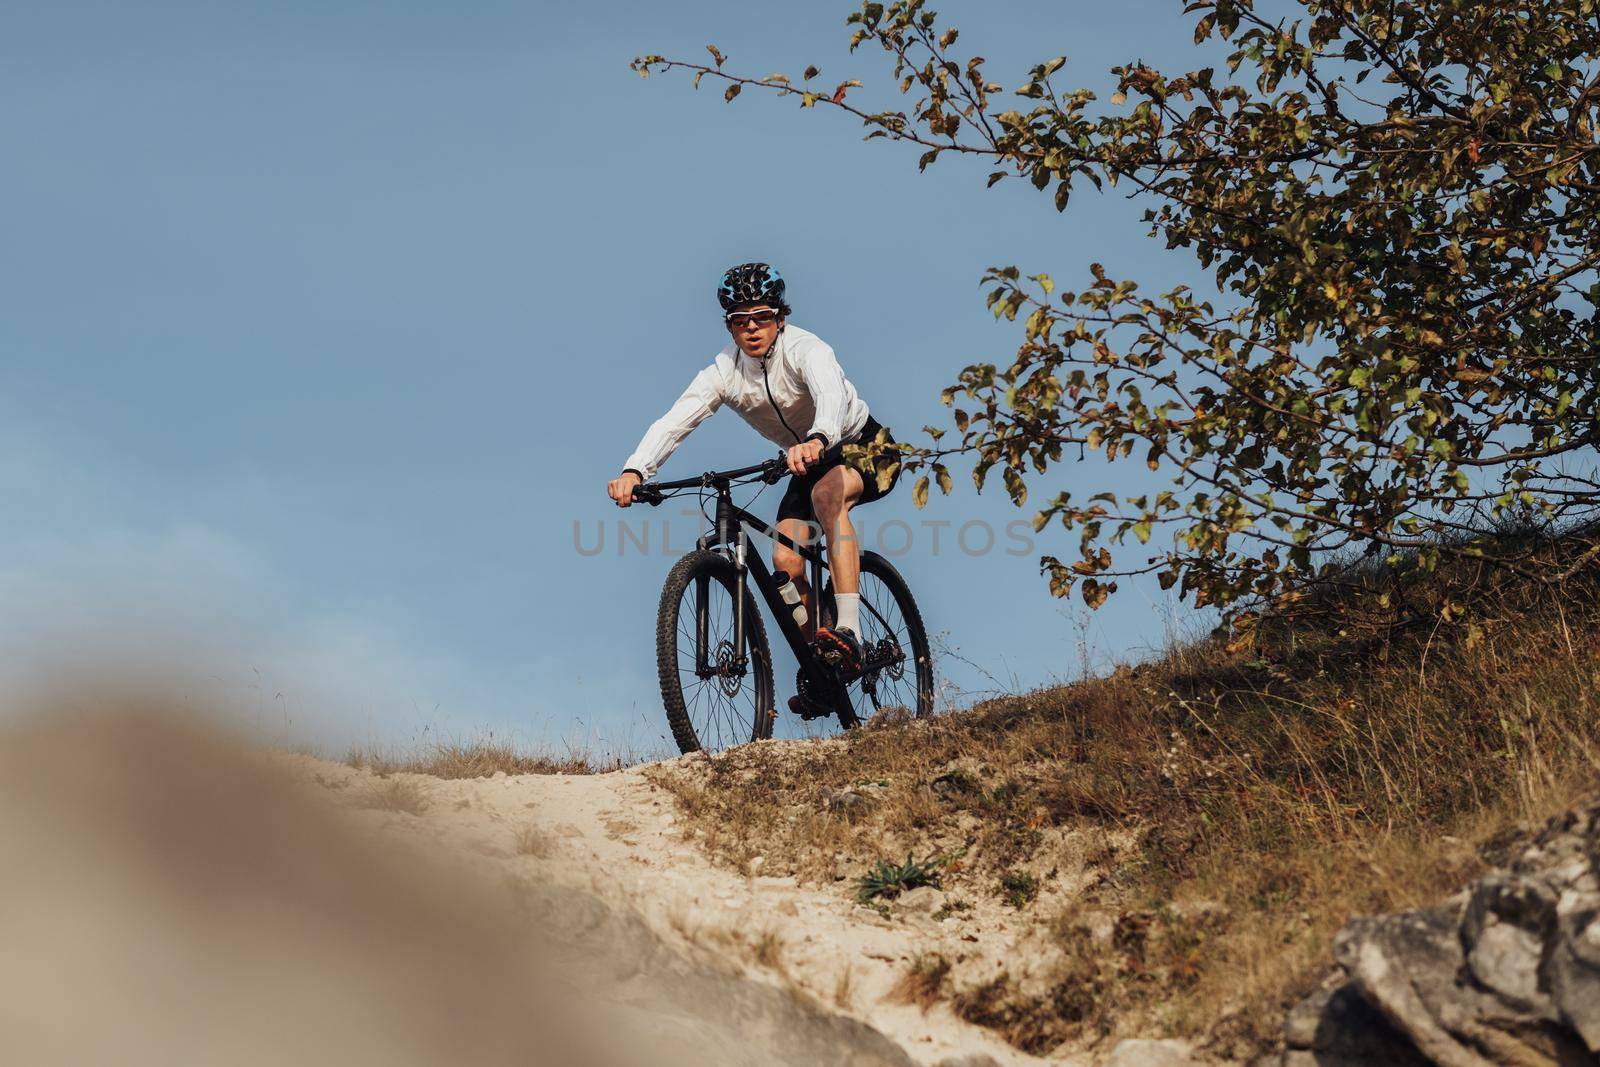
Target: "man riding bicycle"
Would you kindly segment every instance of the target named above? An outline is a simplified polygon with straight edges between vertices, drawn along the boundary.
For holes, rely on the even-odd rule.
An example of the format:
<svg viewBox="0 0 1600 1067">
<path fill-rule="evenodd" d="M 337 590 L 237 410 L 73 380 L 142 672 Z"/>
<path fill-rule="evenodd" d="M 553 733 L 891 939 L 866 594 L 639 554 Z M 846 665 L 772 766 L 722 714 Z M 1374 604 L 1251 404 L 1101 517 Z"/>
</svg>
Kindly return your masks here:
<svg viewBox="0 0 1600 1067">
<path fill-rule="evenodd" d="M 879 499 L 893 489 L 899 470 L 883 491 L 845 463 L 836 451 L 825 458 L 825 449 L 842 442 L 872 441 L 882 429 L 843 372 L 831 347 L 814 334 L 787 323 L 786 284 L 776 269 L 762 262 L 736 266 L 726 271 L 717 293 L 733 343 L 720 351 L 663 416 L 651 425 L 617 478 L 608 481 L 608 495 L 622 508 L 632 504 L 634 487 L 651 478 L 690 432 L 725 403 L 762 435 L 785 449 L 790 478 L 778 509 L 777 531 L 797 543 L 810 543 L 813 528 L 825 534 L 837 616 L 831 628 L 818 625 L 814 591 L 809 587 L 803 557 L 780 542 L 774 547 L 773 564 L 793 581 L 814 629 L 812 637 L 819 656 L 842 671 L 860 669 L 862 653 L 859 618 L 859 551 L 849 513 L 852 507 Z"/>
</svg>

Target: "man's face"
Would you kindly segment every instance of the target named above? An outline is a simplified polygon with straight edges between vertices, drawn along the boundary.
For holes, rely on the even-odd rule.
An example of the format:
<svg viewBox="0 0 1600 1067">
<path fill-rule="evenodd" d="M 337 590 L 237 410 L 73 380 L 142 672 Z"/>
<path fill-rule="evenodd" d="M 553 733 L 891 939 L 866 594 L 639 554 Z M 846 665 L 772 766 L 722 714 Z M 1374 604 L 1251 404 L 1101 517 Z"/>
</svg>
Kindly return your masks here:
<svg viewBox="0 0 1600 1067">
<path fill-rule="evenodd" d="M 764 305 L 741 305 L 727 315 L 725 321 L 730 332 L 741 351 L 753 358 L 764 358 L 769 352 L 783 323 L 779 310 Z"/>
</svg>

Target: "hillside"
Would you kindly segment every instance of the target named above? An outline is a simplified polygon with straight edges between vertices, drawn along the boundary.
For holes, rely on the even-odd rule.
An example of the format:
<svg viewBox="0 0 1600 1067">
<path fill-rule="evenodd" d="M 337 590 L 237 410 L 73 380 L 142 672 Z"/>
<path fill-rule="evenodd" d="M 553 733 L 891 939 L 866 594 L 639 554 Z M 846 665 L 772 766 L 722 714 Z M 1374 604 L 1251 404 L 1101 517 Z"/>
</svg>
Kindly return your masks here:
<svg viewBox="0 0 1600 1067">
<path fill-rule="evenodd" d="M 886 920 L 917 931 L 917 958 L 904 966 L 904 987 L 927 1005 L 988 1029 L 1032 1055 L 1105 1054 L 1121 1037 L 1180 1037 L 1206 1056 L 1243 1062 L 1280 1047 L 1286 1010 L 1324 980 L 1335 934 L 1350 917 L 1411 909 L 1440 900 L 1501 860 L 1508 844 L 1594 787 L 1600 767 L 1600 628 L 1592 573 L 1554 591 L 1458 571 L 1398 605 L 1381 583 L 1302 600 L 1291 617 L 1255 621 L 1107 678 L 990 701 L 961 713 L 922 722 L 884 722 L 824 745 L 750 745 L 713 759 L 678 760 L 647 773 L 678 800 L 684 829 L 727 870 L 760 869 L 880 911 Z M 896 898 L 896 882 L 937 884 Z"/>
</svg>

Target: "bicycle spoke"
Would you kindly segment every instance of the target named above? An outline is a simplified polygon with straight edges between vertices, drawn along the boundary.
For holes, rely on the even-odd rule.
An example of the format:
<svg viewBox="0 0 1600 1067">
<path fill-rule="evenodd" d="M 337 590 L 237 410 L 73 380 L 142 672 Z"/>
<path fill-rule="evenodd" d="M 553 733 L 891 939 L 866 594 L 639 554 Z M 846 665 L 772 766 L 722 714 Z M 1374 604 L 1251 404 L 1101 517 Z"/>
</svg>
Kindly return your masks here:
<svg viewBox="0 0 1600 1067">
<path fill-rule="evenodd" d="M 676 668 L 685 711 L 702 747 L 713 750 L 748 741 L 755 735 L 760 713 L 758 686 L 750 649 L 746 648 L 744 673 L 738 677 L 736 692 L 730 693 L 726 687 L 734 682 L 724 671 L 731 667 L 735 606 L 732 593 L 717 579 L 687 586 L 678 604 L 675 629 L 678 643 Z M 705 646 L 700 652 L 711 676 L 701 677 L 696 668 L 696 645 L 699 628 L 696 616 L 698 586 L 704 590 Z"/>
<path fill-rule="evenodd" d="M 918 706 L 919 673 L 909 625 L 902 612 L 891 588 L 874 574 L 863 572 L 859 589 L 862 607 L 860 637 L 871 664 L 873 650 L 884 641 L 891 641 L 903 658 L 899 662 L 900 678 L 893 677 L 889 671 L 896 665 L 878 660 L 880 665 L 870 671 L 872 685 L 869 690 L 867 673 L 847 687 L 859 714 L 876 712 L 888 707 L 901 707 L 914 713 Z"/>
</svg>

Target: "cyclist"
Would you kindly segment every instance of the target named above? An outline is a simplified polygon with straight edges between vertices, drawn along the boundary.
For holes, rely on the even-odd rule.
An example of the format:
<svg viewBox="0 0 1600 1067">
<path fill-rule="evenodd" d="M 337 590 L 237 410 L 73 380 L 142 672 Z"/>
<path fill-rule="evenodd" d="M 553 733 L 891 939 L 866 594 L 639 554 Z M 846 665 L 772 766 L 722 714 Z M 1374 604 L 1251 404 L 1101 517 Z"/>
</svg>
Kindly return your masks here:
<svg viewBox="0 0 1600 1067">
<path fill-rule="evenodd" d="M 862 653 L 859 637 L 859 553 L 849 513 L 852 507 L 879 499 L 893 489 L 899 472 L 882 492 L 836 454 L 823 458 L 825 449 L 840 442 L 872 441 L 882 429 L 840 367 L 833 349 L 814 334 L 790 324 L 785 282 L 775 268 L 764 263 L 747 263 L 728 269 L 716 291 L 732 341 L 694 379 L 666 414 L 652 424 L 618 476 L 608 482 L 608 495 L 620 506 L 630 506 L 634 487 L 651 478 L 690 432 L 725 403 L 762 435 L 785 449 L 790 478 L 778 509 L 777 530 L 796 542 L 808 543 L 815 528 L 825 534 L 837 610 L 833 628 L 814 625 L 813 641 L 820 657 L 842 670 L 859 669 Z M 788 573 L 802 598 L 809 620 L 818 619 L 802 556 L 778 542 L 773 553 L 774 567 Z M 792 710 L 805 714 L 804 701 L 799 696 L 789 701 Z"/>
</svg>

